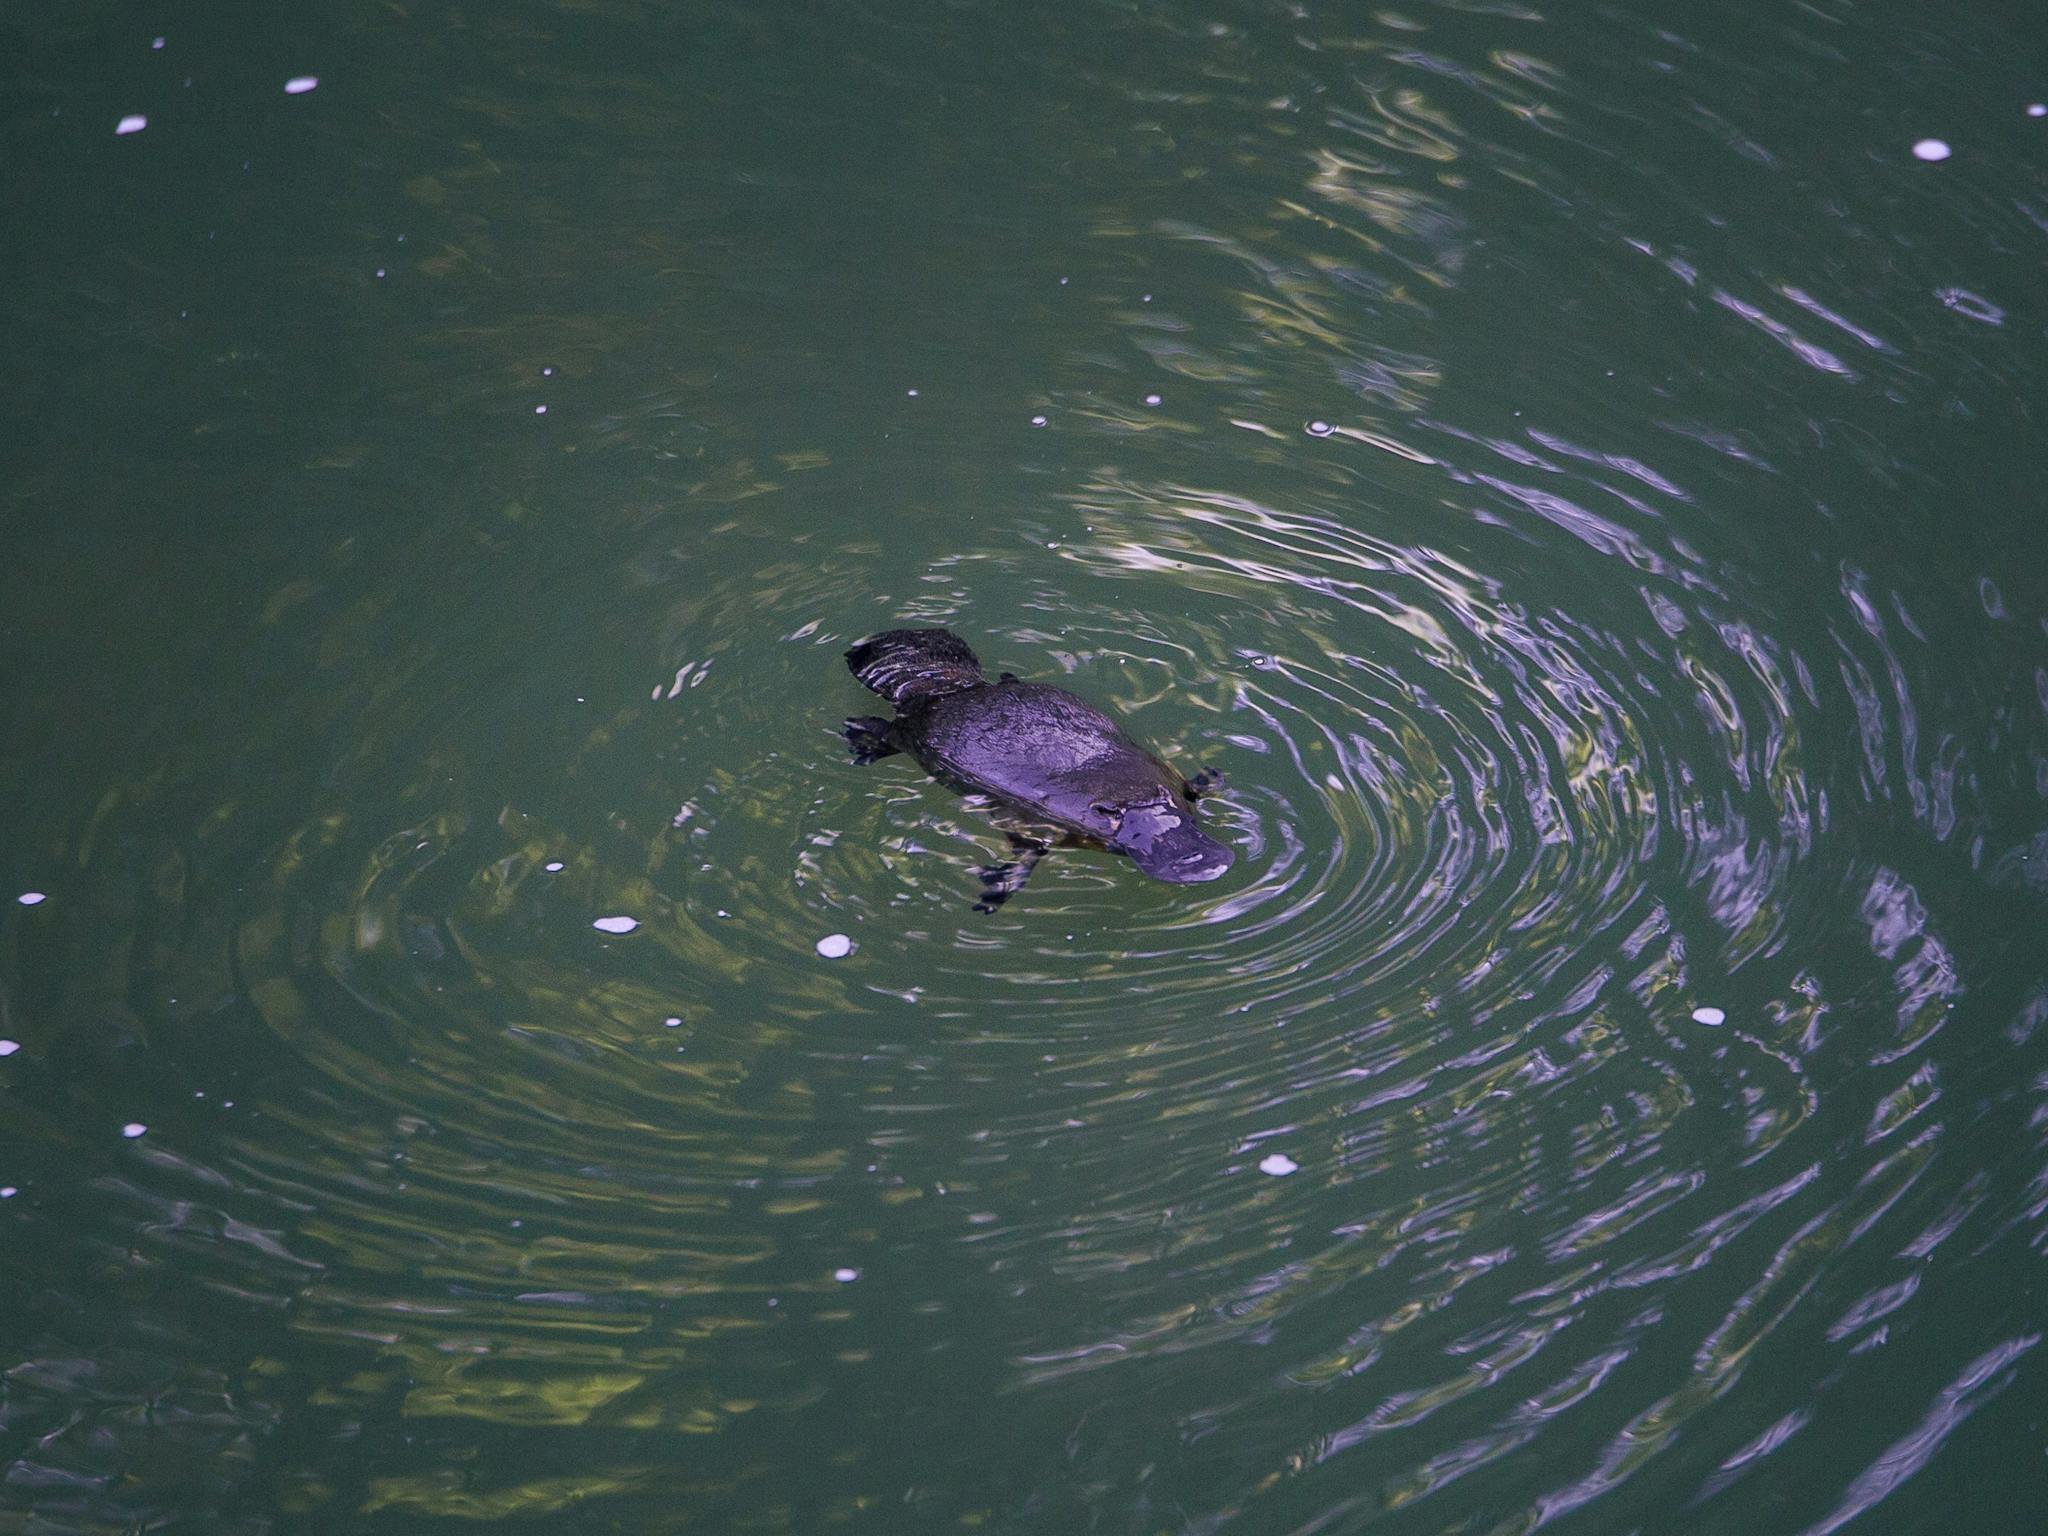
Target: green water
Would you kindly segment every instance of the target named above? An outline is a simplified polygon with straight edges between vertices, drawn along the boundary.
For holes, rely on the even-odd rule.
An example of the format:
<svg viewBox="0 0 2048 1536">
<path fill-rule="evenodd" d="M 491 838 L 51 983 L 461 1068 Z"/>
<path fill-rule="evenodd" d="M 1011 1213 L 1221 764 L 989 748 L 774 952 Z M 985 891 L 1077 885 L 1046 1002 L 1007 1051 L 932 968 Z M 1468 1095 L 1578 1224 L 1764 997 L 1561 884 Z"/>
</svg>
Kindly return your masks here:
<svg viewBox="0 0 2048 1536">
<path fill-rule="evenodd" d="M 2026 12 L 1880 5 L 1159 4 L 506 4 L 16 8 L 1 18 L 0 518 L 0 1532 L 946 1531 L 1170 1533 L 2032 1531 L 2044 1488 L 2043 1244 L 2048 1244 L 2048 525 L 2042 520 L 2048 51 Z M 898 623 L 949 624 L 991 665 L 1087 694 L 1179 765 L 1228 775 L 1203 817 L 1238 855 L 1223 881 L 1174 889 L 1098 853 L 1060 852 L 994 917 L 969 906 L 1001 833 L 901 758 L 857 769 L 834 730 L 871 707 L 839 653 Z"/>
</svg>

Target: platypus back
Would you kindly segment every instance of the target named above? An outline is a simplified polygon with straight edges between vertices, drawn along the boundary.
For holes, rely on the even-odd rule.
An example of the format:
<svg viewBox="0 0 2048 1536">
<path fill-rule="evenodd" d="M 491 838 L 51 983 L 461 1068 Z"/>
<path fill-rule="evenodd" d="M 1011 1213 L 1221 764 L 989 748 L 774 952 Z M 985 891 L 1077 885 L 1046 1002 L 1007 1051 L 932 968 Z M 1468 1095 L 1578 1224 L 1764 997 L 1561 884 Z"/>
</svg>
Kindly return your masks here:
<svg viewBox="0 0 2048 1536">
<path fill-rule="evenodd" d="M 966 643 L 944 628 L 888 630 L 857 643 L 845 653 L 849 668 L 860 682 L 898 707 L 971 689 L 987 682 L 977 656 Z"/>
</svg>

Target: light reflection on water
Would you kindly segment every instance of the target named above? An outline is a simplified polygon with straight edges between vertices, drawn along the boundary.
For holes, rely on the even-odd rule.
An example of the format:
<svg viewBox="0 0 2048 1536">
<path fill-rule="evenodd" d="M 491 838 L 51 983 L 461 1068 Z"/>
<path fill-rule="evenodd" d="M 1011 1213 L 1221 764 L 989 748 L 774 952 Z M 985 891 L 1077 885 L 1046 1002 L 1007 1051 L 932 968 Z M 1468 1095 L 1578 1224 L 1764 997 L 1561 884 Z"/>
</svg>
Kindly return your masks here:
<svg viewBox="0 0 2048 1536">
<path fill-rule="evenodd" d="M 147 727 L 76 775 L 9 769 L 22 859 L 0 964 L 14 1349 L 0 1394 L 1 1505 L 54 1532 L 166 1518 L 242 1531 L 424 1517 L 575 1525 L 1178 1530 L 1531 1529 L 1554 1521 L 1834 1529 L 1896 1496 L 1937 1456 L 1992 1458 L 1986 1410 L 2039 1364 L 2018 1276 L 2041 1242 L 2039 968 L 2017 926 L 2042 890 L 2043 632 L 2026 420 L 2037 177 L 1979 120 L 1973 164 L 1912 162 L 1909 129 L 1816 125 L 1828 54 L 1883 60 L 1884 25 L 1770 20 L 1784 46 L 1455 4 L 1359 22 L 1249 6 L 1209 23 L 1141 6 L 1019 35 L 999 84 L 976 32 L 934 14 L 833 24 L 617 6 L 411 27 L 365 122 L 324 58 L 311 163 L 389 153 L 399 202 L 353 193 L 334 261 L 255 284 L 270 308 L 389 304 L 321 390 L 331 428 L 283 410 L 307 317 L 264 345 L 192 344 L 104 267 L 112 329 L 156 340 L 107 376 L 187 379 L 198 419 L 160 434 L 306 491 L 331 523 L 199 545 L 184 632 L 252 614 L 231 671 L 201 642 L 120 698 Z M 1176 762 L 1228 775 L 1203 815 L 1239 858 L 1215 886 L 1164 888 L 1099 855 L 1060 853 L 994 918 L 969 910 L 996 831 L 901 760 L 854 769 L 832 727 L 869 706 L 838 653 L 892 622 L 948 623 L 989 662 L 1111 704 Z M 29 594 L 29 631 L 108 628 L 156 570 L 158 529 L 74 580 L 83 617 Z M 103 335 L 39 273 L 16 300 L 52 356 Z M 43 664 L 22 685 L 35 718 L 59 722 L 68 674 Z M 767 70 L 789 45 L 829 46 L 833 70 Z M 145 145 L 190 143 L 155 102 Z M 339 274 L 390 262 L 374 301 Z"/>
</svg>

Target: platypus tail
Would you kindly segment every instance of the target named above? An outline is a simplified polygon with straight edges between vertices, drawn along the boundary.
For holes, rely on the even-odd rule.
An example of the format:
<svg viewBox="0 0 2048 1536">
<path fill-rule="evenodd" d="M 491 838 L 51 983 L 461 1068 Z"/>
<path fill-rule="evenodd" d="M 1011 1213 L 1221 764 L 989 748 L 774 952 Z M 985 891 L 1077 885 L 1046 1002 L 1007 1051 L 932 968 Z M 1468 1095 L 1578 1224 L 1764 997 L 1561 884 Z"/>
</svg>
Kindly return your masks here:
<svg viewBox="0 0 2048 1536">
<path fill-rule="evenodd" d="M 859 642 L 845 652 L 849 667 L 861 683 L 899 707 L 911 702 L 963 691 L 985 683 L 979 660 L 969 646 L 945 628 L 889 630 Z"/>
</svg>

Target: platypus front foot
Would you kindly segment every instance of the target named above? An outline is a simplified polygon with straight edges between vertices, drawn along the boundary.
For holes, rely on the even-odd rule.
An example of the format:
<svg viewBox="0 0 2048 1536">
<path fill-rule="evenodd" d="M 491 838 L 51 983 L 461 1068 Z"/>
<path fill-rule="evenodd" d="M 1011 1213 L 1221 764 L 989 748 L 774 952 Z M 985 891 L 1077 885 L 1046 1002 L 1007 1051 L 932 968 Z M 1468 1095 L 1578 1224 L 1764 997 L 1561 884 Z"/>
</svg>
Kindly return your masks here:
<svg viewBox="0 0 2048 1536">
<path fill-rule="evenodd" d="M 1020 855 L 1016 860 L 983 867 L 977 871 L 982 887 L 981 895 L 974 905 L 974 910 L 985 914 L 994 912 L 1013 895 L 1023 888 L 1031 873 L 1047 851 L 1043 844 L 1027 841 L 1013 835 L 1011 840 Z"/>
<path fill-rule="evenodd" d="M 1220 770 L 1212 766 L 1206 766 L 1186 782 L 1189 800 L 1199 799 L 1203 795 L 1217 792 L 1225 786 L 1225 778 Z"/>
</svg>

